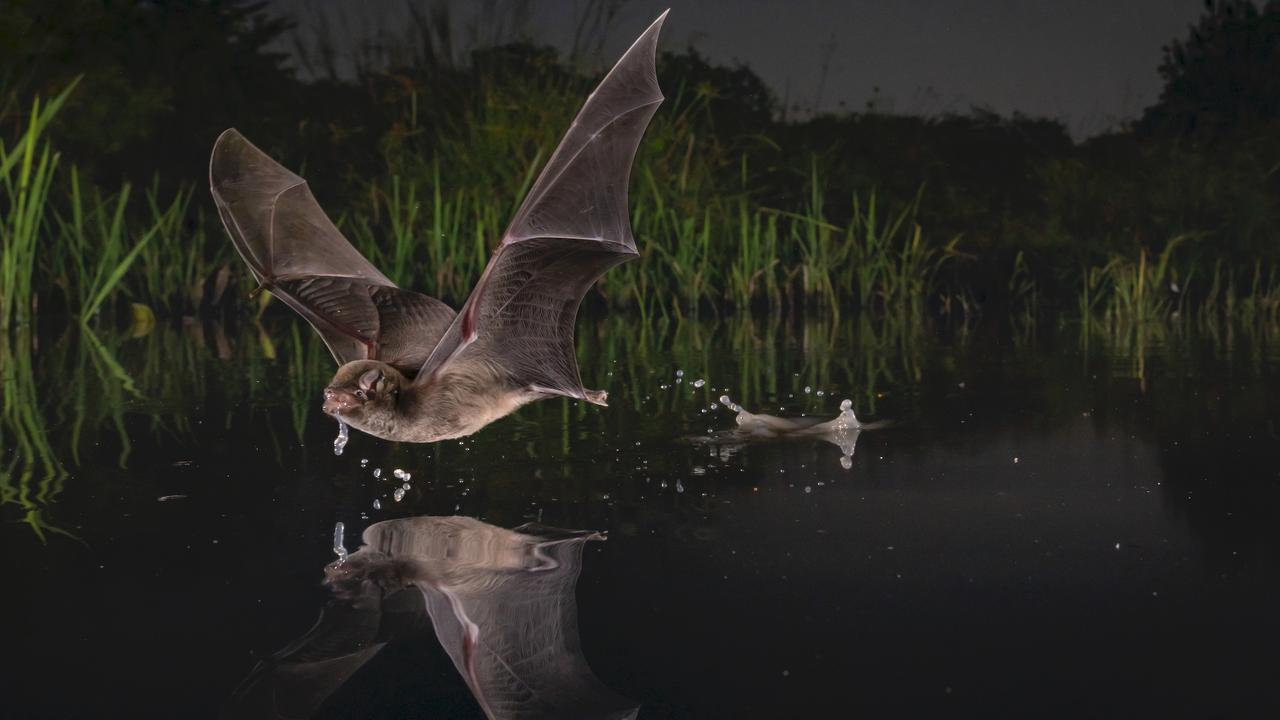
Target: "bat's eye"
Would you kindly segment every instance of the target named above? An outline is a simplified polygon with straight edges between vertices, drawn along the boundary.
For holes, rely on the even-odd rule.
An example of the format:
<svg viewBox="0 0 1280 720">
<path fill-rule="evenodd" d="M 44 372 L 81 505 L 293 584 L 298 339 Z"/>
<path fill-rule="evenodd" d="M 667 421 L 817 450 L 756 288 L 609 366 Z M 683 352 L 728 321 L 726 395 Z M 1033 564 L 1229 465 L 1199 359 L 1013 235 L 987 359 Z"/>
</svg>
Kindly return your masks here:
<svg viewBox="0 0 1280 720">
<path fill-rule="evenodd" d="M 364 389 L 357 389 L 354 394 L 358 398 L 362 400 L 366 399 L 366 393 Z"/>
</svg>

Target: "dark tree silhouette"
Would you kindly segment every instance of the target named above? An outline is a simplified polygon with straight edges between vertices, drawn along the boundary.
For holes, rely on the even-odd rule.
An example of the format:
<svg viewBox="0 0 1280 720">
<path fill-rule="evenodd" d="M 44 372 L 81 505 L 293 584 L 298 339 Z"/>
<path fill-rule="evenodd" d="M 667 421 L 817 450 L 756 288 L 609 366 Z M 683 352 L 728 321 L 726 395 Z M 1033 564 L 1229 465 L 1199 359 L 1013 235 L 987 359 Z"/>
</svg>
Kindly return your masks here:
<svg viewBox="0 0 1280 720">
<path fill-rule="evenodd" d="M 1164 48 L 1164 59 L 1158 70 L 1166 82 L 1158 102 L 1146 110 L 1138 128 L 1148 134 L 1167 132 L 1213 138 L 1280 118 L 1280 0 L 1269 0 L 1261 10 L 1252 0 L 1206 0 L 1204 14 L 1183 40 L 1174 40 Z"/>
<path fill-rule="evenodd" d="M 213 138 L 229 124 L 269 127 L 293 117 L 285 111 L 296 96 L 297 85 L 284 65 L 284 55 L 268 50 L 290 24 L 264 13 L 264 3 L 241 0 L 151 0 L 139 2 L 110 2 L 103 0 L 9 0 L 0 4 L 0 72 L 8 124 L 19 123 L 28 99 L 34 94 L 51 95 L 79 75 L 85 76 L 58 121 L 59 148 L 111 185 L 124 178 L 146 181 L 155 172 L 166 180 L 196 177 Z"/>
</svg>

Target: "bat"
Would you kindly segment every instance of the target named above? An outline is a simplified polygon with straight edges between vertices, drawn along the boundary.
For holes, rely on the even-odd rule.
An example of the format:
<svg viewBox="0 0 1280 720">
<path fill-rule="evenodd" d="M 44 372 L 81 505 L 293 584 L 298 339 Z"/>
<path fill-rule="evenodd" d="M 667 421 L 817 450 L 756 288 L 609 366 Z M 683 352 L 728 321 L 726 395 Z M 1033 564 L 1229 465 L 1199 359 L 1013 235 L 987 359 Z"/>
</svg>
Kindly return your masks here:
<svg viewBox="0 0 1280 720">
<path fill-rule="evenodd" d="M 398 287 L 367 260 L 342 235 L 320 207 L 304 180 L 267 156 L 232 128 L 216 140 L 210 160 L 210 188 L 225 229 L 258 283 L 305 318 L 321 336 L 340 366 L 324 393 L 324 411 L 342 423 L 389 441 L 429 442 L 468 435 L 534 400 L 560 395 L 606 406 L 607 393 L 583 388 L 572 338 L 579 304 L 589 287 L 610 268 L 639 256 L 629 222 L 628 189 L 631 167 L 641 138 L 663 98 L 656 78 L 655 53 L 665 11 L 632 45 L 592 93 L 517 210 L 481 276 L 459 313 L 436 299 Z"/>
<path fill-rule="evenodd" d="M 444 648 L 486 716 L 494 720 L 513 718 L 591 718 L 621 720 L 635 718 L 639 707 L 604 686 L 587 666 L 578 638 L 575 591 L 584 543 L 604 539 L 599 533 L 561 530 L 532 524 L 508 530 L 466 517 L 422 516 L 378 522 L 365 529 L 362 548 L 325 568 L 326 582 L 333 595 L 312 630 L 254 668 L 233 694 L 223 716 L 227 718 L 310 718 L 367 662 L 390 643 L 430 641 L 431 633 Z"/>
</svg>

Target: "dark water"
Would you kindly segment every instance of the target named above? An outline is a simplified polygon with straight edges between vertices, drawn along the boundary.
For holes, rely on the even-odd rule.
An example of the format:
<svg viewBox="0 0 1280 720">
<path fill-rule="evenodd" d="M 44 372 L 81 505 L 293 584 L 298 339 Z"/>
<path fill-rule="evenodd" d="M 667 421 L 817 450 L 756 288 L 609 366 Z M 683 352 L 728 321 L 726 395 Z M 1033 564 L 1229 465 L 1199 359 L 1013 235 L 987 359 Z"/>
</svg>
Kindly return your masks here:
<svg viewBox="0 0 1280 720">
<path fill-rule="evenodd" d="M 1280 661 L 1280 333 L 1257 328 L 1007 328 L 999 321 L 946 332 L 847 319 L 806 323 L 582 321 L 579 342 L 586 385 L 611 391 L 607 410 L 554 400 L 528 407 L 463 442 L 400 447 L 354 433 L 344 456 L 333 456 L 334 423 L 317 412 L 330 361 L 299 324 L 281 315 L 264 328 L 200 326 L 94 336 L 60 329 L 5 341 L 0 464 L 6 557 L 4 711 L 6 717 L 206 717 L 216 715 L 255 663 L 305 634 L 330 596 L 322 585 L 336 521 L 344 522 L 352 551 L 364 526 L 394 517 L 466 515 L 506 529 L 528 522 L 607 533 L 607 541 L 586 544 L 577 593 L 582 651 L 602 685 L 638 703 L 641 718 L 966 715 L 1083 716 L 1277 716 Z M 391 644 L 336 690 L 321 713 L 328 717 L 477 717 L 480 709 L 440 645 L 421 639 Z M 850 469 L 841 468 L 839 447 L 814 439 L 714 449 L 684 439 L 732 425 L 731 412 L 708 409 L 724 389 L 750 410 L 831 416 L 848 396 L 863 419 L 894 418 L 895 427 L 861 434 Z M 411 489 L 399 503 L 372 469 L 411 471 Z"/>
</svg>

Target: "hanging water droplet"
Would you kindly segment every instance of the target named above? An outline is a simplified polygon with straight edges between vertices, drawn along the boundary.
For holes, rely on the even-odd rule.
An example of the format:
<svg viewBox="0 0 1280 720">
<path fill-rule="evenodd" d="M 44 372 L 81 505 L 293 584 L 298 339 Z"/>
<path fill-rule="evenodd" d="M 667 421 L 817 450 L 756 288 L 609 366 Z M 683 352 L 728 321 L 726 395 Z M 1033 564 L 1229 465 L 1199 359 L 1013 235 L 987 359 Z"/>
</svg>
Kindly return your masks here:
<svg viewBox="0 0 1280 720">
<path fill-rule="evenodd" d="M 338 557 L 337 564 L 340 565 L 344 563 L 349 555 L 344 545 L 344 534 L 345 528 L 343 522 L 337 522 L 334 527 L 333 536 L 333 550 Z"/>
<path fill-rule="evenodd" d="M 375 498 L 372 503 L 373 510 L 381 510 L 381 504 L 380 500 Z"/>
<path fill-rule="evenodd" d="M 342 456 L 349 439 L 349 427 L 339 419 L 338 424 L 338 434 L 333 443 L 333 448 L 335 456 Z"/>
</svg>

